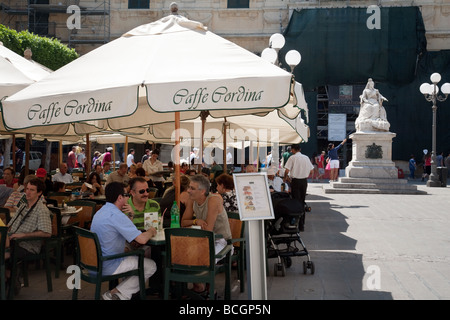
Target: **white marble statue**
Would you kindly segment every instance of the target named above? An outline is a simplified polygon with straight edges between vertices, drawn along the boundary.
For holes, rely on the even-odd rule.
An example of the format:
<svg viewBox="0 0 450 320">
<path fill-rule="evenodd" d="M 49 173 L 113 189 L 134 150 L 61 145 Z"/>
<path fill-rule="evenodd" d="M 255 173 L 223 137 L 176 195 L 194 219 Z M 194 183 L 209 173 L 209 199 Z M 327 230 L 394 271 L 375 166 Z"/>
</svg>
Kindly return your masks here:
<svg viewBox="0 0 450 320">
<path fill-rule="evenodd" d="M 360 98 L 360 108 L 359 115 L 355 122 L 355 127 L 357 132 L 364 131 L 362 132 L 371 131 L 389 131 L 390 124 L 387 120 L 386 111 L 382 105 L 383 101 L 389 101 L 380 94 L 378 90 L 374 88 L 374 84 L 373 79 L 369 78 L 366 86 Z"/>
</svg>

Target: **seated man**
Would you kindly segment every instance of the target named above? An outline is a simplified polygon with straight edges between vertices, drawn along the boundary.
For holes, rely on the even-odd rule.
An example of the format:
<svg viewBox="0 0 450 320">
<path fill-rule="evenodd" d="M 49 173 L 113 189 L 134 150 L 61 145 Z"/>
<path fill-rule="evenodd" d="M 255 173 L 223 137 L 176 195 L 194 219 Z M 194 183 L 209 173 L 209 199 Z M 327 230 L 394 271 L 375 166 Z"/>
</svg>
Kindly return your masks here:
<svg viewBox="0 0 450 320">
<path fill-rule="evenodd" d="M 139 230 L 144 230 L 144 221 L 146 212 L 156 212 L 156 216 L 160 208 L 159 204 L 155 201 L 148 198 L 148 195 L 150 190 L 147 183 L 146 179 L 142 177 L 137 177 L 129 180 L 129 187 L 131 196 L 128 201 L 124 206 L 122 210 L 123 212 L 128 214 L 128 216 L 134 224 Z M 145 246 L 140 248 L 145 250 L 147 259 L 151 257 L 151 252 L 149 246 Z"/>
<path fill-rule="evenodd" d="M 3 170 L 3 177 L 4 178 L 0 179 L 0 184 L 3 185 L 3 184 L 10 188 L 13 188 L 15 183 L 19 182 L 17 178 L 15 178 L 15 172 L 12 168 L 8 167 Z"/>
<path fill-rule="evenodd" d="M 156 229 L 151 227 L 145 232 L 140 232 L 131 221 L 121 210 L 128 200 L 130 195 L 126 192 L 126 188 L 124 184 L 117 182 L 110 182 L 105 189 L 106 203 L 94 216 L 91 227 L 91 231 L 97 234 L 101 247 L 103 255 L 108 256 L 124 252 L 126 241 L 130 242 L 135 241 L 140 244 L 146 244 L 150 239 L 156 235 Z M 103 294 L 103 299 L 108 300 L 130 300 L 133 294 L 139 291 L 139 277 L 135 276 L 131 276 L 121 281 L 117 287 Z M 108 275 L 138 268 L 138 256 L 129 256 L 129 257 L 105 261 L 103 265 L 103 271 L 104 275 Z M 152 259 L 144 258 L 144 264 L 145 282 L 156 272 L 156 264 Z"/>
<path fill-rule="evenodd" d="M 9 238 L 10 240 L 34 237 L 50 237 L 52 230 L 51 214 L 49 210 L 40 199 L 45 188 L 45 184 L 37 178 L 32 178 L 27 184 L 25 189 L 26 201 L 18 208 L 14 218 L 12 218 L 8 225 L 9 229 Z M 42 243 L 39 239 L 34 241 L 21 242 L 15 250 L 18 258 L 20 259 L 30 254 L 38 254 L 41 250 Z"/>
<path fill-rule="evenodd" d="M 138 229 L 143 230 L 144 228 L 144 212 L 157 212 L 160 208 L 159 204 L 155 201 L 148 198 L 149 190 L 150 192 L 146 179 L 142 177 L 135 177 L 129 181 L 129 185 L 131 197 L 128 200 L 127 204 L 125 204 L 122 211 L 128 214 L 129 218 L 131 219 Z"/>
<path fill-rule="evenodd" d="M 189 199 L 186 205 L 186 209 L 183 215 L 181 222 L 181 227 L 189 227 L 193 225 L 197 225 L 201 227 L 201 229 L 211 231 L 218 235 L 220 234 L 222 237 L 215 240 L 215 252 L 218 253 L 227 245 L 227 240 L 231 238 L 231 232 L 227 214 L 223 204 L 223 198 L 218 194 L 209 193 L 210 187 L 209 179 L 202 175 L 198 174 L 190 177 L 190 183 L 187 191 L 189 195 Z M 205 288 L 203 284 L 194 284 L 194 291 L 198 292 L 202 292 Z"/>
<path fill-rule="evenodd" d="M 112 173 L 113 172 L 111 168 L 111 162 L 105 162 L 105 164 L 104 164 L 102 169 L 103 171 L 103 175 L 102 179 L 106 179 L 108 175 Z"/>
<path fill-rule="evenodd" d="M 276 191 L 274 192 L 279 192 L 288 191 L 288 186 L 286 185 L 281 177 L 277 175 L 277 169 L 273 166 L 268 169 L 267 174 L 268 181 L 269 187 L 271 192 Z"/>
<path fill-rule="evenodd" d="M 128 171 L 128 167 L 126 163 L 122 163 L 119 165 L 119 169 L 115 171 L 110 174 L 109 175 L 105 183 L 105 185 L 106 185 L 112 182 L 119 182 L 128 185 L 129 178 L 127 173 Z"/>
<path fill-rule="evenodd" d="M 73 179 L 70 173 L 68 173 L 68 167 L 66 163 L 61 163 L 59 167 L 59 172 L 57 173 L 52 176 L 52 182 L 62 182 L 66 184 L 70 184 L 73 183 Z"/>
</svg>

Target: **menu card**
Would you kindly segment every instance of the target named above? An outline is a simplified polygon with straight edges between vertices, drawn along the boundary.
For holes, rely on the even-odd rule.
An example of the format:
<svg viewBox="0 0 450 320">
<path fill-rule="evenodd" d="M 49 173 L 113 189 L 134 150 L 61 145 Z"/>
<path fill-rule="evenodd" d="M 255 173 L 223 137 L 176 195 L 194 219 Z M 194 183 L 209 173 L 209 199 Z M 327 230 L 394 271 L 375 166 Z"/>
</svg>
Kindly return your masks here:
<svg viewBox="0 0 450 320">
<path fill-rule="evenodd" d="M 266 173 L 245 173 L 241 174 L 235 174 L 233 175 L 238 206 L 241 220 L 256 220 L 273 219 L 274 217 L 267 177 Z"/>
</svg>

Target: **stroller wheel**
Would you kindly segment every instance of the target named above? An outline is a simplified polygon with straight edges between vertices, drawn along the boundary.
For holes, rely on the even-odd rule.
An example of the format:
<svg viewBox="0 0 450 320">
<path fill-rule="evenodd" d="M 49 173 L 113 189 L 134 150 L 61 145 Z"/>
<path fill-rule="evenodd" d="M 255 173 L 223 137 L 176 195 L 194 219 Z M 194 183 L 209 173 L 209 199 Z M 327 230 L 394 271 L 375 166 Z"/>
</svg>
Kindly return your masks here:
<svg viewBox="0 0 450 320">
<path fill-rule="evenodd" d="M 314 274 L 315 272 L 315 267 L 313 262 L 311 261 L 303 261 L 303 273 L 306 274 L 307 274 L 307 269 L 310 269 L 311 270 L 311 274 Z"/>
<path fill-rule="evenodd" d="M 281 275 L 284 277 L 286 275 L 286 271 L 285 266 L 283 263 L 275 263 L 274 266 L 274 276 L 277 276 L 279 270 L 280 272 L 281 270 Z"/>
<path fill-rule="evenodd" d="M 286 268 L 290 268 L 292 265 L 292 259 L 289 257 L 284 257 L 284 263 L 286 267 Z"/>
</svg>

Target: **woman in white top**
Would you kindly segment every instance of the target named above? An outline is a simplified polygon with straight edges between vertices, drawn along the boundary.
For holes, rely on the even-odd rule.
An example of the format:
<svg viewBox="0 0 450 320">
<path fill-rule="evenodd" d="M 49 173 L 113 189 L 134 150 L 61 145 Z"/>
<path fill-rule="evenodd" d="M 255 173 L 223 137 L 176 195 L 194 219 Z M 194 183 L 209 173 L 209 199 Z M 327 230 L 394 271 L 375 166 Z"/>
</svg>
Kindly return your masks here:
<svg viewBox="0 0 450 320">
<path fill-rule="evenodd" d="M 163 166 L 162 162 L 158 160 L 159 152 L 159 150 L 154 150 L 151 155 L 151 157 L 146 160 L 143 164 L 143 169 L 145 170 L 146 174 L 153 182 L 158 189 L 159 191 L 157 197 L 163 196 L 162 195 L 164 191 L 164 182 L 165 180 L 162 174 L 163 173 L 156 173 L 163 171 Z"/>
</svg>

